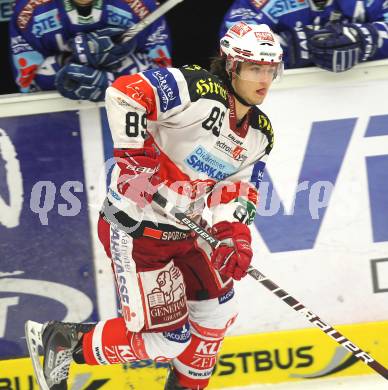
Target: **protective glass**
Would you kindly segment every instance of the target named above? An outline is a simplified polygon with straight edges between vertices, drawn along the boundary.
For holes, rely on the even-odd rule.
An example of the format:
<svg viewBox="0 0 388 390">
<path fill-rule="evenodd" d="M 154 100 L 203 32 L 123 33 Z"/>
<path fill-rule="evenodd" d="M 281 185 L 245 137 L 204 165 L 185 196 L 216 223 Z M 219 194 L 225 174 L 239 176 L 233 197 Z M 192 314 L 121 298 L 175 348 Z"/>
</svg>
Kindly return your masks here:
<svg viewBox="0 0 388 390">
<path fill-rule="evenodd" d="M 283 63 L 273 64 L 256 64 L 252 63 L 247 66 L 240 67 L 240 71 L 236 72 L 237 76 L 241 79 L 248 81 L 259 82 L 265 80 L 278 81 L 281 79 L 283 72 Z"/>
</svg>

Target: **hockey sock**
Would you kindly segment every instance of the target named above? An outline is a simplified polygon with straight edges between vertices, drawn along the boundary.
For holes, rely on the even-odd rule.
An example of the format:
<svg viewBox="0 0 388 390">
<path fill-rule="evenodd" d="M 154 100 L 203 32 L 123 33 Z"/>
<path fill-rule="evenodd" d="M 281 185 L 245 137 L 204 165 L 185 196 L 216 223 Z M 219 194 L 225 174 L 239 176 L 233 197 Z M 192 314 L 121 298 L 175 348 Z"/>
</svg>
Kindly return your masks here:
<svg viewBox="0 0 388 390">
<path fill-rule="evenodd" d="M 224 337 L 211 339 L 208 337 L 205 338 L 200 335 L 192 334 L 190 345 L 185 349 L 183 353 L 173 360 L 173 365 L 175 374 L 181 386 L 192 389 L 203 389 L 208 385 L 212 372 L 217 360 L 217 353 L 221 346 Z"/>
<path fill-rule="evenodd" d="M 144 341 L 141 333 L 137 333 L 128 331 L 123 318 L 116 318 L 110 320 L 98 322 L 95 328 L 83 336 L 82 346 L 83 354 L 86 364 L 91 365 L 120 364 L 137 360 L 150 359 L 145 350 Z"/>
</svg>

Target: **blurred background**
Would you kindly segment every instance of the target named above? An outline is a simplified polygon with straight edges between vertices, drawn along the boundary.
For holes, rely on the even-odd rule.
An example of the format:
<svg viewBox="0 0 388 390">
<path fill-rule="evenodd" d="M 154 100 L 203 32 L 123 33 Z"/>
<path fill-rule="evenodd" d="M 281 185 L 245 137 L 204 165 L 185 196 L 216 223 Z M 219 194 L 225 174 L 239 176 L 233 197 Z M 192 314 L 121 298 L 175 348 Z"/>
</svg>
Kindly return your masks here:
<svg viewBox="0 0 388 390">
<path fill-rule="evenodd" d="M 202 0 L 186 1 L 178 5 L 166 14 L 166 18 L 170 28 L 172 37 L 172 53 L 174 66 L 180 66 L 191 63 L 197 64 L 207 68 L 209 62 L 209 58 L 217 53 L 218 39 L 218 32 L 223 18 L 227 10 L 233 2 L 232 0 L 216 0 L 210 1 Z M 12 6 L 13 0 L 0 0 L 0 37 L 1 41 L 0 50 L 0 94 L 17 93 L 18 89 L 13 79 L 11 70 L 9 54 L 9 42 L 8 23 L 12 10 Z"/>
</svg>

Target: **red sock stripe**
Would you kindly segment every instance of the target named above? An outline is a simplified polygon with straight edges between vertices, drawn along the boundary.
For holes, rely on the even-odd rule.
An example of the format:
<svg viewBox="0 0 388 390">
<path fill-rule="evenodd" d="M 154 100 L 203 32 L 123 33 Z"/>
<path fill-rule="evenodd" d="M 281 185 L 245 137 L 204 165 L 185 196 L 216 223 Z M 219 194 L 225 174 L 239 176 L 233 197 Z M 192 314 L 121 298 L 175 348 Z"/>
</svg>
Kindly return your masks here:
<svg viewBox="0 0 388 390">
<path fill-rule="evenodd" d="M 86 363 L 90 365 L 115 364 L 129 362 L 144 359 L 150 359 L 145 349 L 144 342 L 141 333 L 133 333 L 128 331 L 123 318 L 118 318 L 99 323 L 92 331 L 85 334 L 83 340 L 83 352 Z"/>
<path fill-rule="evenodd" d="M 211 341 L 202 339 L 194 334 L 192 335 L 190 344 L 178 358 L 174 360 L 174 368 L 180 385 L 192 389 L 203 389 L 208 385 L 212 372 L 217 360 L 217 355 L 220 349 L 223 339 L 223 338 Z"/>
</svg>

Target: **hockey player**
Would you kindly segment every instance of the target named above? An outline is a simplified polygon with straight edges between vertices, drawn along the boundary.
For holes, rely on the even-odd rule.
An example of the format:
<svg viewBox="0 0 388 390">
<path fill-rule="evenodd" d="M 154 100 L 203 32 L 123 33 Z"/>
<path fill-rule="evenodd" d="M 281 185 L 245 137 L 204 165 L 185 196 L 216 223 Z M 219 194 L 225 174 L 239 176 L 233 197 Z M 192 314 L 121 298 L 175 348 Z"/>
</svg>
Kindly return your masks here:
<svg viewBox="0 0 388 390">
<path fill-rule="evenodd" d="M 195 66 L 150 70 L 135 75 L 119 77 L 107 90 L 106 106 L 114 144 L 115 167 L 98 226 L 99 237 L 112 264 L 121 305 L 122 317 L 99 322 L 88 331 L 77 324 L 51 323 L 44 325 L 28 322 L 26 335 L 36 371 L 42 373 L 34 346 L 44 343 L 44 376 L 49 388 L 66 380 L 71 359 L 91 365 L 121 363 L 144 359 L 172 362 L 165 389 L 204 389 L 208 384 L 225 334 L 236 318 L 237 313 L 232 282 L 245 276 L 252 258 L 250 225 L 254 219 L 258 196 L 257 192 L 267 158 L 273 146 L 273 132 L 269 118 L 256 106 L 263 102 L 273 81 L 282 75 L 282 48 L 267 25 L 251 25 L 241 22 L 232 26 L 221 40 L 221 55 L 213 60 L 210 72 Z M 223 244 L 213 252 L 206 242 L 151 200 L 156 191 L 200 222 L 206 202 L 212 213 L 212 232 Z"/>
<path fill-rule="evenodd" d="M 84 99 L 94 101 L 104 100 L 105 90 L 117 76 L 124 74 L 133 74 L 147 69 L 171 65 L 169 32 L 164 18 L 159 19 L 126 43 L 120 43 L 120 37 L 124 31 L 142 19 L 157 8 L 155 0 L 55 0 L 49 1 L 17 0 L 10 24 L 10 41 L 14 76 L 21 92 L 31 92 L 41 90 L 57 90 L 64 96 L 71 99 Z"/>
<path fill-rule="evenodd" d="M 358 63 L 364 61 L 388 58 L 388 4 L 386 0 L 300 0 L 296 1 L 262 0 L 236 0 L 225 16 L 220 33 L 222 37 L 229 26 L 239 20 L 254 24 L 266 22 L 275 33 L 279 34 L 284 53 L 285 68 L 297 68 L 315 65 L 328 71 L 341 72 L 350 69 Z"/>
</svg>

